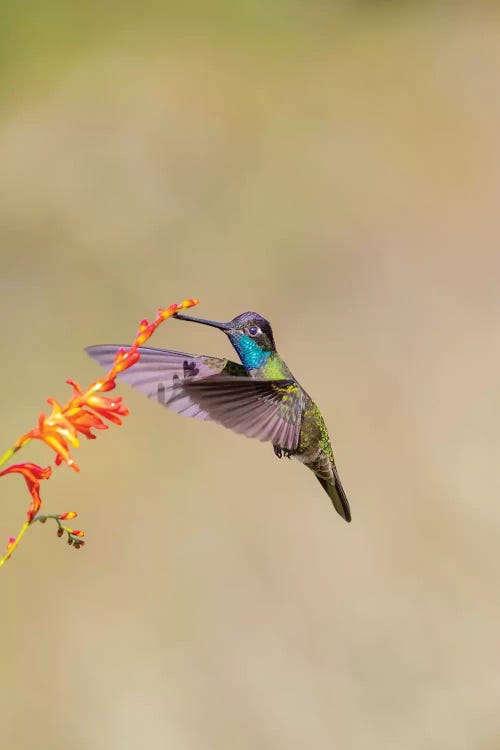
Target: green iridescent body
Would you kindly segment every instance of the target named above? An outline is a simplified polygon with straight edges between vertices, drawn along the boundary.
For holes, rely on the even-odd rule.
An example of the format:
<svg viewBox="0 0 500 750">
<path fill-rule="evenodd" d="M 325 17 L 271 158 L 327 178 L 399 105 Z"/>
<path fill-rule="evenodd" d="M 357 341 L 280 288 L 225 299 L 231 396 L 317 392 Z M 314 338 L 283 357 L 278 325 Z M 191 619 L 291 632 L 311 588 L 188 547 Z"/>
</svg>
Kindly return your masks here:
<svg viewBox="0 0 500 750">
<path fill-rule="evenodd" d="M 299 398 L 301 399 L 300 424 L 300 432 L 298 444 L 294 449 L 283 451 L 279 445 L 274 445 L 276 455 L 281 458 L 283 452 L 289 457 L 294 457 L 314 472 L 320 482 L 331 498 L 337 510 L 346 520 L 350 520 L 350 509 L 336 467 L 332 448 L 326 425 L 319 408 L 294 377 L 291 371 L 276 350 L 272 333 L 269 324 L 257 314 L 247 313 L 235 320 L 243 319 L 246 332 L 251 323 L 260 323 L 261 336 L 259 341 L 251 341 L 247 333 L 227 334 L 241 359 L 245 373 L 252 378 L 270 381 L 290 381 L 287 386 L 275 386 L 281 396 L 281 412 L 291 411 Z M 229 362 L 223 373 L 237 374 Z"/>
<path fill-rule="evenodd" d="M 291 371 L 284 361 L 277 352 L 273 352 L 262 367 L 248 372 L 251 377 L 272 380 L 290 379 L 294 381 L 289 387 L 290 394 L 301 392 L 304 398 L 300 436 L 300 441 L 296 451 L 290 451 L 291 455 L 306 456 L 317 453 L 318 447 L 332 462 L 334 461 L 333 452 L 325 422 L 317 405 L 295 379 Z M 283 402 L 286 409 L 287 396 L 283 396 Z"/>
<path fill-rule="evenodd" d="M 318 448 L 328 457 L 330 461 L 334 462 L 333 452 L 325 422 L 318 407 L 306 393 L 306 403 L 302 425 L 299 448 L 299 452 L 307 454 L 314 451 Z"/>
</svg>

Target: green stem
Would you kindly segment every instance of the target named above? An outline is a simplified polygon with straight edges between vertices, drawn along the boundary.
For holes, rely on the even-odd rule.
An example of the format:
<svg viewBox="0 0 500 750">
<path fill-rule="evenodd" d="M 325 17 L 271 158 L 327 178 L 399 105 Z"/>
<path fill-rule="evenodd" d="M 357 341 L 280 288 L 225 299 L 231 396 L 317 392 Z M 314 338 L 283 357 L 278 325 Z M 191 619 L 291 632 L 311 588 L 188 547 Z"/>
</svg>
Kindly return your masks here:
<svg viewBox="0 0 500 750">
<path fill-rule="evenodd" d="M 15 454 L 16 450 L 15 448 L 11 447 L 0 457 L 0 467 L 2 466 L 9 461 L 11 457 Z"/>
<path fill-rule="evenodd" d="M 25 521 L 13 543 L 8 552 L 5 553 L 0 559 L 0 569 L 11 556 L 17 547 L 23 536 L 29 527 L 31 522 Z"/>
<path fill-rule="evenodd" d="M 32 439 L 31 437 L 25 437 L 21 442 L 17 442 L 11 447 L 7 450 L 4 453 L 0 458 L 0 468 L 11 459 L 13 455 L 14 455 Z"/>
</svg>

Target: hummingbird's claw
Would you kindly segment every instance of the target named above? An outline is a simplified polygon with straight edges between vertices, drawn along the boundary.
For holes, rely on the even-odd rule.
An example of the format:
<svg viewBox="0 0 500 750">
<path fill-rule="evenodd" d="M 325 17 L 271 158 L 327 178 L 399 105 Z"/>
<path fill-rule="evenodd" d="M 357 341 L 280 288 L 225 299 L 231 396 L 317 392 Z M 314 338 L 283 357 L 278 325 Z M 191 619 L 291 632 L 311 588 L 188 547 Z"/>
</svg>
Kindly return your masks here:
<svg viewBox="0 0 500 750">
<path fill-rule="evenodd" d="M 280 446 L 279 445 L 275 445 L 273 446 L 275 454 L 280 460 L 282 458 L 283 452 Z"/>
</svg>

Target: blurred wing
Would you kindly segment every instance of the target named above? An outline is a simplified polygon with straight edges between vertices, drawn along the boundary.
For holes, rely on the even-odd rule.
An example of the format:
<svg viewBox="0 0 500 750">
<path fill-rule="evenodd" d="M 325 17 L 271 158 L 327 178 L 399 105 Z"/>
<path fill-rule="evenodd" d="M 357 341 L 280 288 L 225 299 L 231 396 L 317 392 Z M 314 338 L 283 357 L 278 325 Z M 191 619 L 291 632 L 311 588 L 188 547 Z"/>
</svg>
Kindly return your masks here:
<svg viewBox="0 0 500 750">
<path fill-rule="evenodd" d="M 141 347 L 139 351 L 141 356 L 139 361 L 117 377 L 174 412 L 190 417 L 214 422 L 240 433 L 292 450 L 298 446 L 304 401 L 303 392 L 294 381 L 286 380 L 266 381 L 249 378 L 243 366 L 229 360 L 201 355 L 192 355 L 175 351 Z M 117 351 L 127 346 L 104 345 L 87 347 L 86 352 L 105 369 L 111 369 Z"/>
<path fill-rule="evenodd" d="M 193 406 L 197 405 L 210 420 L 241 434 L 264 441 L 268 441 L 285 449 L 292 450 L 298 448 L 304 403 L 304 393 L 293 380 L 282 380 L 268 381 L 250 378 L 228 377 L 221 374 L 203 379 L 183 382 L 173 389 L 172 394 L 166 404 L 171 407 L 187 398 Z"/>
<path fill-rule="evenodd" d="M 194 355 L 170 350 L 142 347 L 139 348 L 140 358 L 132 367 L 120 374 L 118 378 L 163 405 L 179 413 L 200 419 L 209 419 L 208 415 L 188 399 L 178 399 L 172 406 L 168 401 L 175 386 L 186 381 L 192 381 L 221 373 L 246 377 L 246 372 L 243 366 L 230 360 L 201 355 Z M 87 354 L 105 369 L 108 370 L 112 367 L 117 351 L 123 348 L 127 349 L 128 345 L 97 345 L 86 348 Z"/>
</svg>

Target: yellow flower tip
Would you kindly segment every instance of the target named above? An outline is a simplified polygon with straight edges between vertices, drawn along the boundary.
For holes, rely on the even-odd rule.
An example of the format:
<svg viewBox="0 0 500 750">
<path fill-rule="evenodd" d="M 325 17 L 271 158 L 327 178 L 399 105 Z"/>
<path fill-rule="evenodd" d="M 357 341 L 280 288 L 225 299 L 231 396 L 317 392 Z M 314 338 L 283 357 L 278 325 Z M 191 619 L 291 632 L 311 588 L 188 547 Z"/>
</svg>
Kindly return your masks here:
<svg viewBox="0 0 500 750">
<path fill-rule="evenodd" d="M 73 529 L 72 531 L 71 529 L 71 535 L 77 537 L 84 537 L 84 531 L 82 530 Z"/>
<path fill-rule="evenodd" d="M 146 328 L 143 332 L 137 334 L 134 344 L 139 347 L 141 346 L 148 341 L 154 331 L 150 328 Z"/>
<path fill-rule="evenodd" d="M 183 301 L 179 303 L 175 303 L 171 304 L 168 308 L 159 308 L 157 312 L 159 322 L 163 321 L 170 317 L 180 310 L 188 308 L 197 305 L 200 301 L 196 298 L 190 298 Z"/>
<path fill-rule="evenodd" d="M 150 324 L 147 319 L 143 319 L 139 325 L 136 337 L 134 343 L 135 346 L 140 346 L 146 342 L 151 336 L 154 331 L 154 324 Z"/>
<path fill-rule="evenodd" d="M 97 381 L 89 388 L 87 392 L 91 394 L 102 391 L 108 391 L 112 390 L 116 387 L 116 383 L 114 378 L 109 377 L 106 379 Z"/>
<path fill-rule="evenodd" d="M 108 374 L 108 380 L 114 380 L 117 375 L 122 371 L 132 366 L 140 357 L 140 355 L 136 348 L 133 347 L 127 350 L 121 348 L 116 354 L 113 367 Z"/>
<path fill-rule="evenodd" d="M 173 306 L 172 306 L 168 308 L 158 308 L 157 313 L 157 319 L 161 322 L 165 320 L 172 315 L 173 315 L 176 310 L 172 309 Z"/>
<path fill-rule="evenodd" d="M 78 513 L 74 511 L 70 511 L 59 515 L 58 518 L 61 520 L 71 520 L 77 517 Z"/>
<path fill-rule="evenodd" d="M 66 429 L 61 427 L 61 428 L 57 430 L 61 436 L 69 442 L 75 448 L 79 447 L 80 443 L 79 439 L 78 439 L 76 431 L 72 429 Z"/>
</svg>

